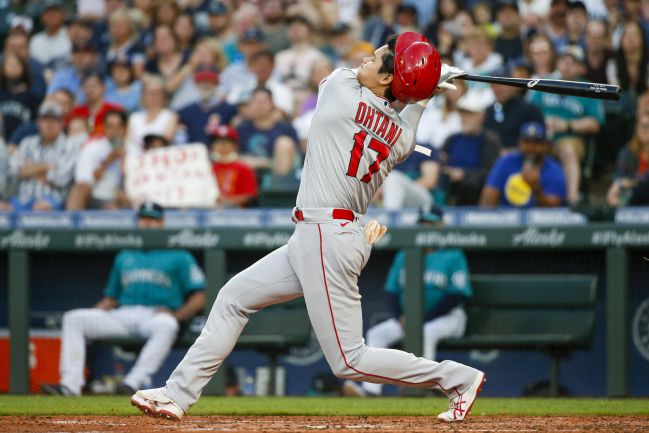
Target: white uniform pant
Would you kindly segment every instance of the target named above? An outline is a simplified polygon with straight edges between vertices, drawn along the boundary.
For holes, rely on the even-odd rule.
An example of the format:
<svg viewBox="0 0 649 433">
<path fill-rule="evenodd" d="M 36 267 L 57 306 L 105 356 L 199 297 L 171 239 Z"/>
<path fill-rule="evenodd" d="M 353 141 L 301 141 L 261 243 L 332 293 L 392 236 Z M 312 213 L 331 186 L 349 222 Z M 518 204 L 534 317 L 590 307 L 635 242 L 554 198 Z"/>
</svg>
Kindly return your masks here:
<svg viewBox="0 0 649 433">
<path fill-rule="evenodd" d="M 431 210 L 433 203 L 433 199 L 430 191 L 423 186 L 417 183 L 406 175 L 394 169 L 385 180 L 383 186 L 383 208 L 390 209 L 415 208 L 427 210 Z"/>
<path fill-rule="evenodd" d="M 179 327 L 178 323 L 173 316 L 165 312 L 156 312 L 154 307 L 140 306 L 125 306 L 110 310 L 94 308 L 70 310 L 63 315 L 60 365 L 61 383 L 78 395 L 85 383 L 84 372 L 86 353 L 86 344 L 93 339 L 115 337 L 142 337 L 147 339 L 135 364 L 124 380 L 125 383 L 135 389 L 150 385 L 151 377 L 159 368 L 166 358 L 174 343 Z"/>
<path fill-rule="evenodd" d="M 436 356 L 436 349 L 439 341 L 446 338 L 461 337 L 465 331 L 467 318 L 463 308 L 458 306 L 446 314 L 427 322 L 423 326 L 423 357 L 430 360 L 435 360 Z M 402 340 L 405 335 L 403 328 L 400 322 L 393 317 L 372 327 L 367 332 L 367 344 L 372 347 L 381 348 L 385 348 L 390 347 Z M 363 388 L 368 392 L 374 394 L 381 394 L 382 390 L 382 384 L 377 383 L 363 382 Z"/>
<path fill-rule="evenodd" d="M 370 348 L 366 345 L 362 335 L 361 297 L 357 285 L 358 276 L 369 258 L 371 247 L 366 241 L 361 226 L 354 222 L 331 219 L 331 209 L 327 213 L 324 209 L 312 210 L 303 209 L 305 221 L 297 224 L 295 231 L 288 244 L 274 251 L 231 279 L 220 291 L 201 334 L 171 375 L 163 391 L 186 411 L 198 400 L 205 386 L 233 349 L 251 314 L 273 304 L 304 296 L 311 324 L 327 361 L 336 376 L 356 380 L 425 388 L 439 388 L 446 392 L 474 381 L 479 371 L 452 361 L 437 363 L 399 350 Z M 308 216 L 317 214 L 318 220 Z"/>
</svg>

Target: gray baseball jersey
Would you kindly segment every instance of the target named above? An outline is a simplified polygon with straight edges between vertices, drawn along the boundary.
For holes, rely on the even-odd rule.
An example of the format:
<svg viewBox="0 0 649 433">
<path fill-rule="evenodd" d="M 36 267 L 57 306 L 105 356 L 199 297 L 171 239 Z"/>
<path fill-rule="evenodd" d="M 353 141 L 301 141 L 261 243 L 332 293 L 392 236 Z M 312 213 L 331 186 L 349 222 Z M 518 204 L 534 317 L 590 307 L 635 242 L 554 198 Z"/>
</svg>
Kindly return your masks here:
<svg viewBox="0 0 649 433">
<path fill-rule="evenodd" d="M 346 208 L 364 214 L 372 198 L 394 166 L 408 156 L 414 148 L 414 132 L 412 126 L 398 115 L 387 100 L 377 96 L 358 82 L 355 69 L 337 69 L 320 83 L 318 101 L 308 137 L 308 149 L 296 204 L 300 208 Z"/>
<path fill-rule="evenodd" d="M 413 126 L 417 125 L 423 106 L 410 106 L 398 116 L 386 100 L 376 96 L 358 82 L 354 70 L 338 69 L 321 84 L 318 103 L 311 127 L 305 165 L 297 202 L 301 212 L 294 211 L 296 228 L 287 245 L 276 250 L 232 278 L 220 291 L 202 333 L 172 374 L 162 391 L 186 411 L 198 400 L 204 387 L 234 347 L 250 316 L 264 307 L 303 296 L 312 326 L 327 361 L 338 377 L 377 383 L 388 383 L 413 387 L 441 389 L 452 398 L 460 396 L 483 374 L 470 367 L 451 361 L 435 362 L 397 350 L 369 348 L 363 338 L 361 299 L 357 280 L 370 255 L 371 248 L 358 221 L 334 213 L 332 208 L 344 208 L 363 214 L 374 194 L 394 165 L 408 156 L 413 149 Z"/>
</svg>

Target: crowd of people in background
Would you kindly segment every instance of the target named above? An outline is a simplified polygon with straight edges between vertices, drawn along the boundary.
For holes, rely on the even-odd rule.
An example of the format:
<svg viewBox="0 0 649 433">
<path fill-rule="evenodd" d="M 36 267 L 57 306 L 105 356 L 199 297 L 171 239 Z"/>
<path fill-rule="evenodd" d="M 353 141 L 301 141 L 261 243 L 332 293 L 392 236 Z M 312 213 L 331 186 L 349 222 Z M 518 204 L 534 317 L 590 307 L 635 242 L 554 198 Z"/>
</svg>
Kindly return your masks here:
<svg viewBox="0 0 649 433">
<path fill-rule="evenodd" d="M 118 209 L 138 206 L 124 192 L 124 161 L 162 147 L 202 143 L 208 150 L 221 194 L 213 207 L 256 207 L 265 186 L 278 180 L 297 186 L 307 145 L 310 121 L 317 102 L 318 83 L 337 67 L 355 68 L 393 35 L 409 30 L 423 33 L 437 48 L 443 61 L 471 73 L 526 78 L 550 78 L 618 84 L 623 92 L 619 103 L 535 92 L 505 86 L 455 80 L 458 90 L 430 100 L 415 139 L 434 151 L 431 158 L 415 154 L 389 176 L 374 205 L 391 209 L 445 205 L 467 205 L 528 207 L 577 205 L 588 199 L 615 207 L 649 202 L 649 0 L 339 0 L 335 1 L 243 0 L 0 0 L 0 211 Z M 611 187 L 598 196 L 582 187 L 584 164 L 592 170 L 593 159 L 602 161 L 596 175 Z"/>
</svg>

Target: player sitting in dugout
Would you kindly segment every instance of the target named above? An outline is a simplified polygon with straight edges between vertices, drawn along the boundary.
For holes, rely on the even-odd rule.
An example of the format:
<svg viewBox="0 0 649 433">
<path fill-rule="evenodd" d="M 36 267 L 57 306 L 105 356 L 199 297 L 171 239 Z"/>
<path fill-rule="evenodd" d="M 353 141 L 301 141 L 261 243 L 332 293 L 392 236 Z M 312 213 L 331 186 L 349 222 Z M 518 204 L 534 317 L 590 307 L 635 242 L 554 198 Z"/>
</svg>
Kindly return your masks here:
<svg viewBox="0 0 649 433">
<path fill-rule="evenodd" d="M 467 318 L 462 304 L 473 296 L 466 258 L 460 249 L 431 249 L 426 250 L 424 276 L 425 322 L 423 326 L 423 358 L 435 360 L 437 343 L 444 338 L 460 337 L 464 335 Z M 395 256 L 385 284 L 388 303 L 393 317 L 369 328 L 366 335 L 367 346 L 378 348 L 389 348 L 404 339 L 404 326 L 406 318 L 403 314 L 405 290 L 405 258 L 404 251 L 400 251 Z M 343 393 L 347 396 L 377 396 L 382 394 L 383 384 L 364 382 L 360 385 L 353 381 L 347 379 L 343 385 Z M 435 206 L 430 212 L 422 213 L 418 221 L 419 225 L 439 227 L 443 224 L 443 211 Z"/>
<path fill-rule="evenodd" d="M 92 308 L 74 309 L 63 314 L 61 345 L 60 372 L 60 384 L 42 384 L 41 389 L 45 394 L 72 396 L 80 396 L 85 382 L 84 374 L 86 343 L 92 339 L 122 337 L 141 337 L 147 340 L 133 367 L 126 376 L 122 384 L 117 386 L 116 394 L 129 395 L 137 388 L 151 385 L 151 378 L 161 366 L 174 344 L 180 325 L 188 321 L 205 308 L 205 277 L 191 253 L 185 250 L 124 250 L 116 256 L 105 291 L 105 296 Z M 163 208 L 157 204 L 148 202 L 142 205 L 138 212 L 138 224 L 140 228 L 161 228 L 163 224 Z"/>
</svg>

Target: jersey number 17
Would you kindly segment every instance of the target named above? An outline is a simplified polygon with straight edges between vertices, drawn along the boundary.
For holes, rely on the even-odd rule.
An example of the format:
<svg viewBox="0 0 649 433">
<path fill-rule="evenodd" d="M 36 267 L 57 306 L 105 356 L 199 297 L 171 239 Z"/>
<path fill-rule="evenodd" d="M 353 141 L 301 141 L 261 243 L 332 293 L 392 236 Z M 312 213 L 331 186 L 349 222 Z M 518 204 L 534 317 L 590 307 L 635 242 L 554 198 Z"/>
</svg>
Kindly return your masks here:
<svg viewBox="0 0 649 433">
<path fill-rule="evenodd" d="M 368 172 L 361 177 L 361 181 L 365 183 L 369 183 L 374 173 L 376 173 L 380 168 L 381 162 L 388 158 L 390 152 L 390 148 L 387 144 L 380 141 L 373 137 L 370 137 L 368 148 L 377 152 L 377 157 L 375 161 L 370 164 Z M 364 144 L 367 137 L 367 131 L 362 130 L 353 135 L 354 145 L 351 154 L 348 169 L 346 174 L 351 177 L 357 177 L 361 157 L 363 156 Z"/>
</svg>

